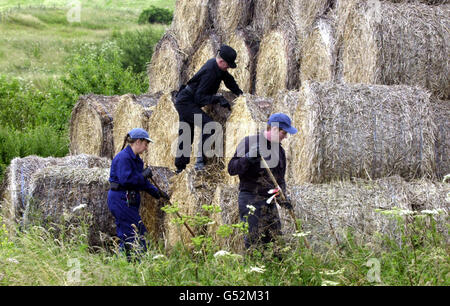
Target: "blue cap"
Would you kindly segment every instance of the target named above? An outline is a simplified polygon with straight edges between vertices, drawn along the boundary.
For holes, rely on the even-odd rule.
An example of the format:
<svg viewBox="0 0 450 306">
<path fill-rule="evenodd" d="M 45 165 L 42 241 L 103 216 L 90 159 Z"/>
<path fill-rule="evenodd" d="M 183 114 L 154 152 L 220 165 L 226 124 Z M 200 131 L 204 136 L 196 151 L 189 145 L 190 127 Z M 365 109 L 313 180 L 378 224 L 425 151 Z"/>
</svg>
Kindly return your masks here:
<svg viewBox="0 0 450 306">
<path fill-rule="evenodd" d="M 269 118 L 268 123 L 271 126 L 275 125 L 282 129 L 290 134 L 296 134 L 298 131 L 295 127 L 291 126 L 291 119 L 286 114 L 280 113 L 274 113 L 276 114 L 272 114 Z"/>
<path fill-rule="evenodd" d="M 141 128 L 134 128 L 127 134 L 133 139 L 144 139 L 148 141 L 153 143 L 153 140 L 150 139 L 147 131 Z"/>
</svg>

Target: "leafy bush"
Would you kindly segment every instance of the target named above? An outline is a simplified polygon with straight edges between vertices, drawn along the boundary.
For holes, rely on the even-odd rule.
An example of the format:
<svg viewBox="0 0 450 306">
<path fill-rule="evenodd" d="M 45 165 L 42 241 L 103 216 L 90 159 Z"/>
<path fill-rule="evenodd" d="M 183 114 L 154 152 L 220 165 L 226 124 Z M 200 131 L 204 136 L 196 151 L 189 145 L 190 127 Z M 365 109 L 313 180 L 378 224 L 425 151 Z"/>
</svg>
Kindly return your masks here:
<svg viewBox="0 0 450 306">
<path fill-rule="evenodd" d="M 170 24 L 172 21 L 173 17 L 173 13 L 171 10 L 164 8 L 159 8 L 152 5 L 149 9 L 147 9 L 143 10 L 139 17 L 138 22 L 140 24 L 151 23 L 155 23 Z"/>
<path fill-rule="evenodd" d="M 162 31 L 158 31 L 151 28 L 148 28 L 141 31 L 128 31 L 123 33 L 116 31 L 112 33 L 112 38 L 120 49 L 122 50 L 121 60 L 122 66 L 125 69 L 131 67 L 134 73 L 138 73 L 146 72 L 147 64 L 150 60 L 154 51 L 154 48 L 163 34 Z"/>
<path fill-rule="evenodd" d="M 122 60 L 123 52 L 115 42 L 109 41 L 100 45 L 92 44 L 83 44 L 68 61 L 67 75 L 61 79 L 65 89 L 79 95 L 90 93 L 106 95 L 113 95 L 130 93 L 139 94 L 144 93 L 148 87 L 145 74 L 135 75 L 130 66 L 126 69 L 122 69 Z"/>
</svg>

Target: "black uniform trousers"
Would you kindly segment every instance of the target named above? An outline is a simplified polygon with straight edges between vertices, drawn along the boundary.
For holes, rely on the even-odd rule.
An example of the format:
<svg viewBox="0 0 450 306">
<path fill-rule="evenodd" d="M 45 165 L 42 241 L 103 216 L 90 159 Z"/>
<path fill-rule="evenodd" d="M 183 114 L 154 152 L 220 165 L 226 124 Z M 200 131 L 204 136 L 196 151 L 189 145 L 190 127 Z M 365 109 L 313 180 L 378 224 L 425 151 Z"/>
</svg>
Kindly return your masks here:
<svg viewBox="0 0 450 306">
<path fill-rule="evenodd" d="M 276 240 L 276 237 L 281 235 L 281 223 L 277 207 L 275 203 L 269 204 L 266 203 L 267 198 L 250 192 L 240 191 L 238 198 L 239 208 L 239 214 L 241 222 L 248 221 L 249 229 L 249 233 L 244 237 L 245 247 L 248 249 L 253 246 L 260 246 Z M 256 208 L 253 213 L 247 206 L 250 205 Z"/>
<path fill-rule="evenodd" d="M 205 157 L 203 150 L 203 146 L 205 142 L 214 132 L 214 130 L 207 134 L 203 131 L 206 124 L 213 121 L 199 106 L 189 101 L 184 100 L 176 103 L 175 107 L 178 113 L 180 122 L 178 134 L 178 142 L 177 151 L 175 159 L 175 166 L 179 169 L 185 169 L 187 164 L 189 164 L 190 160 L 190 155 L 193 141 L 194 137 L 194 116 L 197 114 L 201 116 L 201 124 L 202 138 L 200 143 L 202 150 L 202 157 Z M 190 142 L 187 143 L 187 139 L 184 137 L 182 137 L 183 132 L 187 132 L 183 128 L 189 125 L 190 131 Z M 188 147 L 184 146 L 188 145 Z"/>
</svg>

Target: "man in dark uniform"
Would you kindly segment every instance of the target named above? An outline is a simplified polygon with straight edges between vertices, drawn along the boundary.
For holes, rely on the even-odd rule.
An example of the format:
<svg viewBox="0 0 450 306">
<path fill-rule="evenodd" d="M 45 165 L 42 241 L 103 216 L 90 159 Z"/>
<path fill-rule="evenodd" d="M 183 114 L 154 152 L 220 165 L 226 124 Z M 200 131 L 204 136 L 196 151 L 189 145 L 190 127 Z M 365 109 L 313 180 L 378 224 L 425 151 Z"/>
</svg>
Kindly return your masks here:
<svg viewBox="0 0 450 306">
<path fill-rule="evenodd" d="M 202 170 L 205 165 L 205 155 L 203 151 L 203 144 L 214 133 L 204 133 L 204 126 L 213 120 L 200 108 L 207 105 L 219 103 L 223 107 L 227 108 L 231 111 L 231 104 L 222 96 L 216 95 L 222 81 L 234 94 L 239 95 L 243 93 L 232 76 L 227 72 L 228 68 L 236 68 L 235 60 L 237 55 L 234 49 L 226 45 L 222 45 L 218 52 L 217 56 L 207 61 L 197 73 L 188 81 L 187 85 L 182 87 L 177 96 L 175 106 L 179 115 L 180 122 L 177 154 L 175 160 L 175 165 L 178 173 L 184 170 L 190 161 L 190 153 L 194 135 L 194 117 L 196 117 L 198 122 L 201 117 L 201 123 L 195 122 L 195 124 L 201 125 L 202 132 L 201 149 L 201 156 L 198 156 L 195 167 L 196 170 Z M 183 133 L 185 129 L 189 129 L 187 134 Z"/>
<path fill-rule="evenodd" d="M 240 218 L 243 222 L 248 221 L 249 229 L 249 235 L 245 237 L 245 247 L 258 246 L 274 241 L 277 236 L 281 235 L 281 224 L 277 208 L 273 201 L 269 204 L 265 203 L 270 198 L 269 190 L 276 188 L 261 161 L 261 156 L 265 159 L 270 169 L 281 188 L 285 191 L 286 186 L 285 182 L 286 162 L 285 152 L 280 142 L 289 134 L 293 134 L 297 133 L 297 129 L 291 126 L 291 119 L 286 115 L 281 113 L 277 113 L 270 116 L 268 121 L 266 130 L 256 135 L 246 137 L 240 142 L 234 155 L 228 165 L 228 171 L 230 175 L 239 175 L 240 180 L 238 201 Z M 290 209 L 293 208 L 288 198 L 287 201 L 279 201 L 278 204 L 282 207 Z"/>
</svg>

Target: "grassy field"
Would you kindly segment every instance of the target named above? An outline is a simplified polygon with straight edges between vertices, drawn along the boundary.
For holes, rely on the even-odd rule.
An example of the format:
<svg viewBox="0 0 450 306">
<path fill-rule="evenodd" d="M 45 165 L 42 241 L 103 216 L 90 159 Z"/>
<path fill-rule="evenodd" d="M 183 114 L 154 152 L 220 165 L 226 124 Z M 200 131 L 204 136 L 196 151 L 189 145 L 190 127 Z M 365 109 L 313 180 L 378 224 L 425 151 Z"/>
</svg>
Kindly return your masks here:
<svg viewBox="0 0 450 306">
<path fill-rule="evenodd" d="M 82 8 L 80 15 L 80 22 L 69 22 L 67 16 L 67 8 L 54 7 L 42 8 L 32 8 L 22 7 L 3 14 L 0 26 L 0 74 L 34 81 L 38 84 L 49 78 L 56 78 L 63 74 L 64 65 L 67 57 L 80 45 L 84 43 L 101 42 L 110 38 L 114 31 L 126 31 L 141 30 L 150 27 L 161 33 L 166 29 L 164 25 L 138 25 L 137 22 L 141 9 L 152 3 L 159 4 L 163 2 L 170 3 L 174 1 L 141 1 L 133 2 L 132 9 L 127 8 L 126 1 L 109 1 L 106 7 L 95 7 L 91 1 L 85 1 L 90 4 Z M 42 2 L 36 1 L 8 1 L 11 6 L 26 2 L 32 4 Z"/>
</svg>

